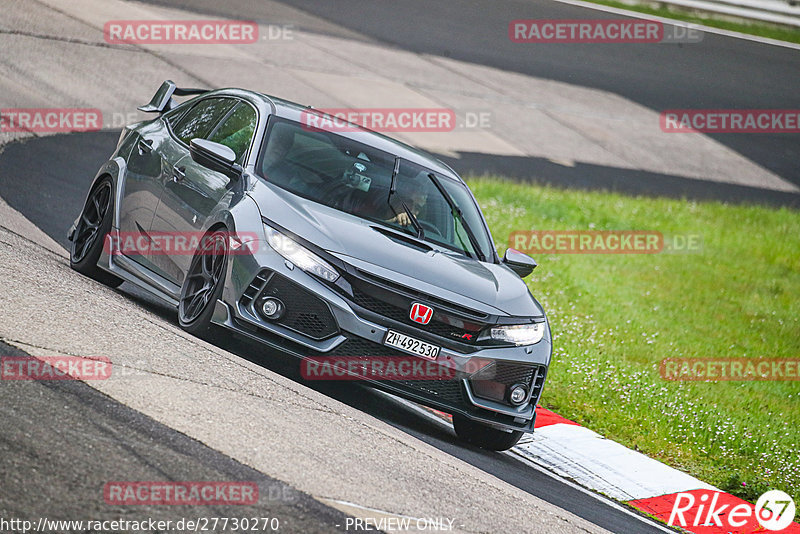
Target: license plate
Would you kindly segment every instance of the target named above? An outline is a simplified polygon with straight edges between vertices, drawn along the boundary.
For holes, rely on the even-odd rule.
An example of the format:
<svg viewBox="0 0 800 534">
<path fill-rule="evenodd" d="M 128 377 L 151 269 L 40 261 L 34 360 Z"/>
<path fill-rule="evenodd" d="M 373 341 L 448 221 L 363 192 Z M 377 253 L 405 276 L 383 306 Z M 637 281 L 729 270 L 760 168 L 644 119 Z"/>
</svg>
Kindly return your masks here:
<svg viewBox="0 0 800 534">
<path fill-rule="evenodd" d="M 440 347 L 403 334 L 397 331 L 389 330 L 384 341 L 384 344 L 415 355 L 428 359 L 435 360 L 439 353 Z"/>
</svg>

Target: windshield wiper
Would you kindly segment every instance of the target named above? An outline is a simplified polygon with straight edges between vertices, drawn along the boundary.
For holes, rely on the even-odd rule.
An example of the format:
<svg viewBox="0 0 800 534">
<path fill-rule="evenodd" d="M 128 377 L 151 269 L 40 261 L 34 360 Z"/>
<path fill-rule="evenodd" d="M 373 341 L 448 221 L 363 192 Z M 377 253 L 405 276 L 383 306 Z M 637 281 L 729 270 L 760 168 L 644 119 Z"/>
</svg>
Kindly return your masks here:
<svg viewBox="0 0 800 534">
<path fill-rule="evenodd" d="M 402 206 L 405 212 L 409 218 L 412 224 L 417 232 L 417 238 L 423 240 L 424 240 L 424 231 L 421 225 L 414 214 L 409 208 L 405 202 L 402 202 Z"/>
<path fill-rule="evenodd" d="M 399 215 L 395 209 L 391 202 L 392 195 L 396 193 L 396 178 L 399 172 L 400 162 L 400 158 L 395 158 L 395 162 L 390 182 L 389 193 L 387 199 L 388 204 L 395 216 Z M 416 237 L 419 239 L 424 239 L 424 231 L 422 227 L 411 210 L 409 208 L 405 202 L 403 202 L 402 206 L 416 232 Z"/>
<path fill-rule="evenodd" d="M 400 162 L 400 158 L 396 158 L 390 182 L 390 187 L 388 196 L 387 201 L 391 206 L 391 199 L 392 195 L 396 192 L 396 185 L 395 183 L 397 174 L 399 173 Z"/>
<path fill-rule="evenodd" d="M 434 173 L 428 173 L 429 178 L 443 197 L 451 209 L 453 214 L 457 215 L 477 256 L 480 261 L 486 261 L 486 258 L 482 251 L 472 230 L 463 216 L 462 210 L 456 205 L 451 197 L 447 192 Z"/>
</svg>

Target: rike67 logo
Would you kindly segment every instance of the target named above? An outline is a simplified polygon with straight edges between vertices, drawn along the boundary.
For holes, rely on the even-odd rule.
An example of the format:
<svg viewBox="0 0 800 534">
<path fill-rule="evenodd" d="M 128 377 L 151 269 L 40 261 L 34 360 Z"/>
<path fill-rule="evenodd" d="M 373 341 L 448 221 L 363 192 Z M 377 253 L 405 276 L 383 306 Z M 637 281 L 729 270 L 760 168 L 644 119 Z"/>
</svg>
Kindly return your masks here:
<svg viewBox="0 0 800 534">
<path fill-rule="evenodd" d="M 721 527 L 726 532 L 736 533 L 774 531 L 783 531 L 793 524 L 796 511 L 795 504 L 789 495 L 779 490 L 771 490 L 760 496 L 755 506 L 725 493 L 706 491 L 697 491 L 677 494 L 668 521 L 669 526 L 679 526 L 698 532 L 700 531 L 690 527 Z M 785 532 L 800 532 L 800 528 L 793 528 Z"/>
</svg>

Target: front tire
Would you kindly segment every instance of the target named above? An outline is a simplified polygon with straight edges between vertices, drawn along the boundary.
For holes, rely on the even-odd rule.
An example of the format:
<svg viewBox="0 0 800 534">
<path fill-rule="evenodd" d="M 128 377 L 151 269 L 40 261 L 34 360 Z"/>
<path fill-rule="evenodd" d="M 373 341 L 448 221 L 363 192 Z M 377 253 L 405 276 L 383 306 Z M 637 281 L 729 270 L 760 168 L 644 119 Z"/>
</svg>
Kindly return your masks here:
<svg viewBox="0 0 800 534">
<path fill-rule="evenodd" d="M 205 235 L 192 259 L 190 266 L 182 285 L 178 310 L 178 320 L 180 325 L 185 331 L 202 338 L 212 337 L 215 327 L 211 322 L 216 303 L 222 294 L 227 263 L 227 249 L 228 245 L 226 233 L 221 230 Z"/>
<path fill-rule="evenodd" d="M 124 281 L 118 277 L 101 269 L 97 265 L 104 246 L 105 239 L 111 230 L 113 214 L 113 186 L 110 178 L 103 178 L 93 187 L 84 206 L 73 234 L 70 253 L 70 267 L 78 272 L 113 288 L 117 287 Z"/>
<path fill-rule="evenodd" d="M 482 448 L 495 451 L 505 451 L 516 445 L 524 433 L 520 431 L 512 431 L 508 432 L 476 422 L 460 415 L 453 414 L 453 422 L 456 433 L 460 439 L 467 442 Z"/>
</svg>

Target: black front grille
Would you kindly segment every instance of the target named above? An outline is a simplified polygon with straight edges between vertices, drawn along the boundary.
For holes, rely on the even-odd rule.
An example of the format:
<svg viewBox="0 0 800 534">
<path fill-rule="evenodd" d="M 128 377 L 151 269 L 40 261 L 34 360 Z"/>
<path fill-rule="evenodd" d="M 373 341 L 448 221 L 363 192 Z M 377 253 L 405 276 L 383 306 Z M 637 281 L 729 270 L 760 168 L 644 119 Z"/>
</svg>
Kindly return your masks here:
<svg viewBox="0 0 800 534">
<path fill-rule="evenodd" d="M 373 287 L 389 289 L 396 293 L 405 295 L 411 299 L 427 301 L 434 306 L 441 306 L 449 309 L 460 315 L 474 319 L 484 319 L 488 316 L 485 313 L 470 309 L 440 298 L 424 293 L 412 288 L 398 284 L 388 279 L 381 278 L 361 270 L 357 270 L 359 276 L 361 281 L 368 284 Z"/>
<path fill-rule="evenodd" d="M 463 406 L 466 402 L 463 392 L 462 380 L 450 377 L 448 372 L 442 372 L 443 378 L 419 380 L 391 380 L 385 381 L 387 384 L 434 401 L 452 406 Z M 414 356 L 381 344 L 372 342 L 362 338 L 351 337 L 331 351 L 325 354 L 336 357 L 358 358 L 367 361 L 371 358 L 378 357 L 382 358 L 393 357 L 407 359 L 416 357 Z"/>
<path fill-rule="evenodd" d="M 401 308 L 384 301 L 376 298 L 354 287 L 354 302 L 360 306 L 383 316 L 402 322 L 408 317 L 408 313 Z"/>
<path fill-rule="evenodd" d="M 359 337 L 351 337 L 326 354 L 326 355 L 342 357 L 368 357 L 372 356 L 391 357 L 413 357 L 411 355 L 379 343 L 375 343 Z"/>
<path fill-rule="evenodd" d="M 365 293 L 358 289 L 354 288 L 354 302 L 358 305 L 380 315 L 443 337 L 462 339 L 463 334 L 471 334 L 472 340 L 477 337 L 477 333 L 458 328 L 440 321 L 437 317 L 437 313 L 434 311 L 434 318 L 426 325 L 424 325 L 411 321 L 409 314 L 410 308 L 404 308 L 379 299 Z"/>
<path fill-rule="evenodd" d="M 358 306 L 379 315 L 438 336 L 474 345 L 482 329 L 487 325 L 480 319 L 485 319 L 487 315 L 472 311 L 469 315 L 464 312 L 465 308 L 453 304 L 446 308 L 439 299 L 424 295 L 416 294 L 410 290 L 401 292 L 395 287 L 385 287 L 364 279 L 349 275 L 347 279 L 352 288 L 352 301 Z M 409 316 L 411 307 L 415 301 L 430 305 L 435 311 L 429 323 L 425 325 L 412 321 Z"/>
<path fill-rule="evenodd" d="M 285 313 L 275 323 L 314 339 L 324 339 L 338 332 L 338 326 L 326 302 L 311 292 L 281 275 L 266 271 L 257 276 L 243 294 L 241 301 L 244 306 L 252 305 L 254 313 L 259 314 L 258 307 L 263 299 L 267 297 L 274 297 L 280 300 L 285 306 Z"/>
</svg>

